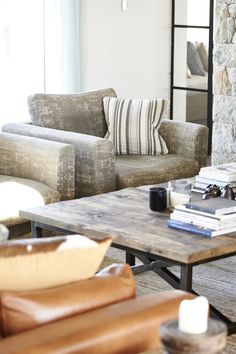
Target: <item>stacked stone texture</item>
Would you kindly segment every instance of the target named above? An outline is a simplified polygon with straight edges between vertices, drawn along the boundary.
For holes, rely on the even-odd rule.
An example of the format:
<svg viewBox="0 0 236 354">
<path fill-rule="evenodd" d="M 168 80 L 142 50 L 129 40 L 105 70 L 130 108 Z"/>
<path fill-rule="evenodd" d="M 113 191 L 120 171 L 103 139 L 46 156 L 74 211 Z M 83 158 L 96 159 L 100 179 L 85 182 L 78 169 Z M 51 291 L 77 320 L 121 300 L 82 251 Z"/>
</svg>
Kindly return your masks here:
<svg viewBox="0 0 236 354">
<path fill-rule="evenodd" d="M 216 0 L 215 17 L 215 30 L 214 53 L 214 95 L 213 118 L 212 158 L 213 165 L 236 161 L 236 0 Z"/>
</svg>

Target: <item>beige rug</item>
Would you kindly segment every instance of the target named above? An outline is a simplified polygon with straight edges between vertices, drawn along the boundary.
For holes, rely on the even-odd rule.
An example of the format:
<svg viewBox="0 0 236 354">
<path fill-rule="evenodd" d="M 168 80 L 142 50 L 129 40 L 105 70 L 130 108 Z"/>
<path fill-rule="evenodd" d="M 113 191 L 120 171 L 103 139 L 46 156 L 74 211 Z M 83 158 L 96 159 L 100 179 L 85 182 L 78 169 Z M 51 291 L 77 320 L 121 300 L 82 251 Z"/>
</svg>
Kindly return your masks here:
<svg viewBox="0 0 236 354">
<path fill-rule="evenodd" d="M 236 257 L 232 257 L 225 260 L 216 261 L 208 264 L 209 265 L 202 265 L 195 267 L 193 276 L 194 288 L 199 294 L 206 296 L 211 303 L 233 321 L 236 321 Z M 140 296 L 150 293 L 171 289 L 169 285 L 154 273 L 153 271 L 142 273 L 135 276 L 137 284 L 137 294 Z M 110 248 L 106 257 L 101 267 L 113 263 L 123 263 L 125 260 L 124 252 L 111 248 Z M 222 354 L 236 354 L 236 333 L 235 335 L 228 337 L 227 345 Z M 174 271 L 178 273 L 177 266 Z"/>
</svg>

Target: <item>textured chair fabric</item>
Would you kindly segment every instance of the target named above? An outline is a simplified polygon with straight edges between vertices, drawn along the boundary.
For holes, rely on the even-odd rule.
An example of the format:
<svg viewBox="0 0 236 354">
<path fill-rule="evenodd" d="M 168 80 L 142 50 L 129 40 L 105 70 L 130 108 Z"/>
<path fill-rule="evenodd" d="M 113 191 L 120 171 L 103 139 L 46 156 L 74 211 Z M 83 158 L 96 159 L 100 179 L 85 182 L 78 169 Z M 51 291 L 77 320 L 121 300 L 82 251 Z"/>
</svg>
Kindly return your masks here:
<svg viewBox="0 0 236 354">
<path fill-rule="evenodd" d="M 102 98 L 106 96 L 112 97 L 116 97 L 115 91 L 112 89 L 103 89 L 105 90 L 94 91 L 86 93 L 61 95 L 57 94 L 37 94 L 29 96 L 28 100 L 29 110 L 33 124 L 39 126 L 73 132 L 78 132 L 84 134 L 92 135 L 100 137 L 104 137 L 107 130 L 107 126 L 104 114 Z"/>
<path fill-rule="evenodd" d="M 0 132 L 0 222 L 10 227 L 10 237 L 11 235 L 11 229 L 18 225 L 21 227 L 14 230 L 17 234 L 21 234 L 20 228 L 24 226 L 25 220 L 19 217 L 19 210 L 67 199 L 73 199 L 75 194 L 75 150 L 73 145 L 65 144 L 28 137 Z"/>
<path fill-rule="evenodd" d="M 107 192 L 126 187 L 165 182 L 172 179 L 191 177 L 197 174 L 200 168 L 206 164 L 208 140 L 208 128 L 197 124 L 165 120 L 161 124 L 159 131 L 167 146 L 169 152 L 166 156 L 160 155 L 152 157 L 148 155 L 115 156 L 113 144 L 104 137 L 107 129 L 102 104 L 102 98 L 108 96 L 117 96 L 112 88 L 74 95 L 55 95 L 37 94 L 29 97 L 29 107 L 32 123 L 10 123 L 1 128 L 6 132 L 37 137 L 43 139 L 52 140 L 74 145 L 76 152 L 76 197 L 82 197 Z"/>
<path fill-rule="evenodd" d="M 3 127 L 4 130 L 13 133 L 37 137 L 43 139 L 51 140 L 74 145 L 75 149 L 75 196 L 80 197 L 98 194 L 112 191 L 116 189 L 115 158 L 113 146 L 111 142 L 105 139 L 89 135 L 72 132 L 64 131 L 36 126 L 22 123 L 11 123 Z"/>
<path fill-rule="evenodd" d="M 44 183 L 53 189 L 58 191 L 61 195 L 61 199 L 72 199 L 74 196 L 75 153 L 72 145 L 58 143 L 12 134 L 0 133 L 0 174 L 29 179 Z"/>
<path fill-rule="evenodd" d="M 120 189 L 128 187 L 136 187 L 142 185 L 149 185 L 164 182 L 168 180 L 183 178 L 193 176 L 197 174 L 199 169 L 197 161 L 180 155 L 169 154 L 167 155 L 153 156 L 140 155 L 136 156 L 132 155 L 118 156 L 116 158 L 116 180 L 117 188 Z"/>
<path fill-rule="evenodd" d="M 166 142 L 170 154 L 173 154 L 196 160 L 200 168 L 206 165 L 208 145 L 208 129 L 206 126 L 192 123 L 175 121 L 164 120 L 161 125 L 160 129 L 160 133 Z"/>
</svg>

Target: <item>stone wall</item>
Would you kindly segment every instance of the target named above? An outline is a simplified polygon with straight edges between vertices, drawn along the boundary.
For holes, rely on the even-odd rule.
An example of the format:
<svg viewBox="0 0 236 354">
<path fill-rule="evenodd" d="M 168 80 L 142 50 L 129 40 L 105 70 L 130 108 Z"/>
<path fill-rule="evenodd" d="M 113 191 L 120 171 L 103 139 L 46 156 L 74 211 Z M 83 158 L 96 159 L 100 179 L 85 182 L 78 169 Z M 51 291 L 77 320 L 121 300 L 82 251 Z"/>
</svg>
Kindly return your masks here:
<svg viewBox="0 0 236 354">
<path fill-rule="evenodd" d="M 236 161 L 236 0 L 216 0 L 215 11 L 215 29 L 214 52 L 214 93 L 213 116 L 212 158 L 212 165 Z"/>
</svg>

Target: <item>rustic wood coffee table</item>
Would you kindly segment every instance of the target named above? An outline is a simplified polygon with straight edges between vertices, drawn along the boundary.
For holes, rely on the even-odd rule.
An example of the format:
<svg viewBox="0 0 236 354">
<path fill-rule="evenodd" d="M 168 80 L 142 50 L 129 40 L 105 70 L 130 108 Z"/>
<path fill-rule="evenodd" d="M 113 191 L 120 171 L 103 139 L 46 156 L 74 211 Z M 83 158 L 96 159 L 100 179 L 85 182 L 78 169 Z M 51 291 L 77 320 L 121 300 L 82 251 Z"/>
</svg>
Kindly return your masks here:
<svg viewBox="0 0 236 354">
<path fill-rule="evenodd" d="M 167 221 L 169 217 L 169 211 L 160 213 L 151 211 L 148 205 L 148 190 L 150 186 L 143 186 L 135 188 L 129 188 L 118 191 L 75 200 L 66 201 L 21 211 L 19 215 L 32 221 L 32 237 L 40 237 L 43 229 L 58 231 L 64 233 L 77 233 L 96 238 L 107 236 L 114 237 L 112 246 L 126 251 L 126 261 L 134 267 L 134 272 L 152 270 L 175 288 L 193 292 L 192 283 L 192 272 L 193 266 L 236 255 L 236 233 L 210 238 L 172 229 L 167 227 Z M 229 334 L 236 333 L 236 324 L 227 318 L 216 309 L 211 307 L 214 316 L 224 320 L 228 326 Z M 180 265 L 180 279 L 170 269 L 174 265 Z M 134 266 L 135 256 L 142 261 L 143 265 Z"/>
</svg>

